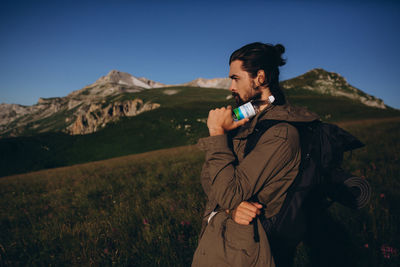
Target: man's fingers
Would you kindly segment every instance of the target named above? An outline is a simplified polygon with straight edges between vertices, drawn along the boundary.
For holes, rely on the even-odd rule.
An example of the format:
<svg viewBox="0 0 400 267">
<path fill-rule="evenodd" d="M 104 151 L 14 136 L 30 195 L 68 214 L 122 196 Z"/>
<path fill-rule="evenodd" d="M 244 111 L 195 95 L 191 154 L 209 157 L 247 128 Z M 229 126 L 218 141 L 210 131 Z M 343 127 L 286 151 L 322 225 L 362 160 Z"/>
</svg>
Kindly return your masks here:
<svg viewBox="0 0 400 267">
<path fill-rule="evenodd" d="M 257 215 L 260 215 L 261 214 L 261 210 L 263 207 L 260 203 L 252 202 L 251 203 L 256 209 L 257 207 L 257 212 L 256 210 Z"/>
<path fill-rule="evenodd" d="M 249 120 L 250 119 L 246 118 L 238 121 L 236 121 L 232 124 L 234 124 L 233 130 L 234 129 L 243 125 L 249 121 Z"/>
<path fill-rule="evenodd" d="M 239 205 L 233 212 L 232 217 L 236 223 L 244 225 L 248 225 L 255 217 L 261 213 L 261 208 L 263 207 L 260 203 L 243 201 Z"/>
<path fill-rule="evenodd" d="M 239 204 L 238 208 L 244 208 L 254 212 L 258 209 L 261 209 L 262 207 L 262 205 L 256 202 L 250 202 L 244 201 Z"/>
<path fill-rule="evenodd" d="M 248 202 L 242 202 L 237 208 L 237 214 L 239 214 L 239 216 L 247 216 L 253 218 L 255 218 L 258 213 L 259 215 L 260 211 L 255 206 Z"/>
<path fill-rule="evenodd" d="M 260 203 L 254 202 L 243 202 L 238 206 L 238 210 L 239 210 L 244 213 L 245 213 L 249 216 L 253 217 L 254 218 L 255 216 L 260 214 L 263 207 Z"/>
<path fill-rule="evenodd" d="M 238 210 L 236 214 L 237 217 L 250 220 L 250 221 L 254 218 L 256 217 L 257 213 L 249 210 Z"/>
<path fill-rule="evenodd" d="M 253 220 L 255 216 L 254 217 L 249 215 L 246 213 L 238 211 L 236 211 L 233 217 L 234 221 L 240 224 L 244 224 L 247 225 Z"/>
<path fill-rule="evenodd" d="M 210 110 L 208 115 L 207 124 L 208 128 L 222 128 L 225 132 L 228 131 L 235 129 L 243 125 L 250 120 L 248 119 L 243 119 L 239 121 L 234 121 L 232 115 L 232 108 L 229 104 L 228 106 L 214 109 Z"/>
<path fill-rule="evenodd" d="M 250 202 L 251 204 L 255 206 L 255 207 L 259 209 L 263 208 L 262 204 L 255 202 Z"/>
</svg>

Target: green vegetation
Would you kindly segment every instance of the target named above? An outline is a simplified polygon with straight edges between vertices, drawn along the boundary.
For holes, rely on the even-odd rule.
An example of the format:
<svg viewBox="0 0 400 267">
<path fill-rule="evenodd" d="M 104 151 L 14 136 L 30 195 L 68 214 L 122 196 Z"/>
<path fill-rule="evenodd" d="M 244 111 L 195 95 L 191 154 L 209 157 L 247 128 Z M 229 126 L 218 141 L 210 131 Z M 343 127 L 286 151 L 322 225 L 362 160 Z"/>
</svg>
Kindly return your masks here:
<svg viewBox="0 0 400 267">
<path fill-rule="evenodd" d="M 366 106 L 357 101 L 355 101 L 345 97 L 334 97 L 326 95 L 315 95 L 311 94 L 306 96 L 298 94 L 291 95 L 289 92 L 289 98 L 290 102 L 300 106 L 304 106 L 316 113 L 325 121 L 330 122 L 335 122 L 355 120 L 370 118 L 381 118 L 399 116 L 400 111 L 389 108 L 385 110 Z"/>
<path fill-rule="evenodd" d="M 29 124 L 35 124 L 39 127 L 34 128 L 34 130 L 28 131 L 24 131 L 24 135 L 33 135 L 38 132 L 57 131 L 61 131 L 59 130 L 64 129 L 70 124 L 65 121 L 65 118 L 72 117 L 77 108 L 73 108 L 75 109 L 67 110 L 63 109 L 52 115 L 43 119 L 34 122 Z M 31 125 L 27 125 L 28 127 L 26 128 L 30 128 Z"/>
<path fill-rule="evenodd" d="M 197 241 L 201 218 L 206 198 L 201 188 L 199 177 L 204 154 L 192 146 L 188 146 L 133 155 L 68 167 L 53 169 L 0 178 L 0 266 L 69 266 L 73 265 L 118 266 L 189 266 Z M 398 204 L 400 200 L 400 161 L 399 157 L 400 143 L 398 136 L 400 129 L 400 119 L 393 119 L 389 123 L 379 120 L 354 124 L 344 124 L 346 129 L 358 137 L 366 144 L 365 148 L 354 151 L 352 155 L 346 155 L 345 166 L 355 174 L 366 178 L 372 184 L 373 192 L 370 204 L 357 212 L 335 204 L 329 210 L 332 221 L 341 226 L 342 234 L 346 236 L 345 243 L 338 243 L 338 239 L 326 240 L 326 244 L 321 244 L 322 249 L 328 251 L 339 246 L 347 250 L 348 266 L 399 266 L 400 212 Z M 300 245 L 296 257 L 296 266 L 308 266 L 312 250 L 304 245 Z M 325 266 L 331 266 L 335 259 L 327 257 Z M 383 248 L 395 251 L 382 253 Z M 336 258 L 343 256 L 335 253 Z"/>
<path fill-rule="evenodd" d="M 197 143 L 198 137 L 207 135 L 207 131 L 204 121 L 207 116 L 209 109 L 227 104 L 226 97 L 229 93 L 224 90 L 207 89 L 203 92 L 201 88 L 180 88 L 180 93 L 170 96 L 163 93 L 163 89 L 155 89 L 133 94 L 126 94 L 119 96 L 128 99 L 138 98 L 162 104 L 161 108 L 146 112 L 134 117 L 124 118 L 115 123 L 110 124 L 100 131 L 92 134 L 71 136 L 64 133 L 46 133 L 22 137 L 0 139 L 0 150 L 4 153 L 0 154 L 0 176 L 2 176 L 60 166 L 68 166 L 74 164 L 126 155 L 159 149 Z M 48 126 L 48 122 L 52 121 L 64 124 L 63 114 L 60 112 L 43 120 L 43 125 Z M 108 101 L 123 100 L 125 99 L 108 99 Z"/>
<path fill-rule="evenodd" d="M 160 108 L 140 114 L 134 117 L 122 118 L 117 122 L 109 124 L 103 129 L 93 134 L 72 136 L 59 132 L 51 132 L 40 134 L 26 131 L 27 136 L 15 138 L 0 138 L 0 176 L 8 175 L 49 168 L 87 162 L 154 150 L 179 146 L 195 144 L 199 138 L 207 135 L 207 129 L 205 123 L 209 110 L 213 108 L 234 104 L 232 100 L 225 100 L 231 92 L 221 89 L 182 87 L 168 87 L 141 91 L 137 93 L 127 93 L 106 99 L 105 104 L 123 100 L 139 98 L 143 100 L 161 104 Z M 311 91 L 298 88 L 287 91 L 290 104 L 305 106 L 320 115 L 323 120 L 336 122 L 341 121 L 350 121 L 371 118 L 393 117 L 400 116 L 400 111 L 392 109 L 383 110 L 366 106 L 346 98 L 318 94 Z M 67 125 L 64 118 L 72 116 L 72 111 L 61 111 L 41 121 L 37 129 L 51 128 L 58 131 Z M 176 94 L 168 95 L 167 93 L 175 90 Z"/>
<path fill-rule="evenodd" d="M 205 200 L 198 182 L 199 169 L 203 158 L 202 154 L 190 147 L 186 147 L 165 151 L 161 151 L 100 162 L 0 179 L 0 222 L 2 231 L 0 233 L 0 266 L 30 266 L 39 265 L 50 266 L 93 265 L 154 266 L 186 266 L 191 259 L 200 225 L 199 219 Z"/>
<path fill-rule="evenodd" d="M 307 85 L 312 87 L 317 83 L 315 82 L 322 79 L 325 80 L 335 80 L 336 86 L 338 86 L 337 90 L 348 93 L 353 94 L 355 93 L 352 88 L 347 85 L 345 78 L 336 73 L 328 72 L 322 69 L 315 69 L 302 75 L 282 82 L 284 84 L 290 85 L 291 88 L 302 88 Z M 362 96 L 373 99 L 375 98 L 370 96 L 370 97 L 364 92 L 356 88 L 357 92 L 357 95 Z"/>
</svg>

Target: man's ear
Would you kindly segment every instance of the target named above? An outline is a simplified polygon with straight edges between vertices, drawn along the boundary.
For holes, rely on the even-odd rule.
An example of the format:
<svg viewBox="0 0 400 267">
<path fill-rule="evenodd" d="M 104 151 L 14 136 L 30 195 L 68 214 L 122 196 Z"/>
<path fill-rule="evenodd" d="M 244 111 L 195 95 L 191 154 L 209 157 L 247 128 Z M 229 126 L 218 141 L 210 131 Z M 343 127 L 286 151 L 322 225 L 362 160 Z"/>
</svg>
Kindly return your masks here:
<svg viewBox="0 0 400 267">
<path fill-rule="evenodd" d="M 264 70 L 260 69 L 259 71 L 258 69 L 257 76 L 257 81 L 261 86 L 265 81 L 265 74 Z"/>
</svg>

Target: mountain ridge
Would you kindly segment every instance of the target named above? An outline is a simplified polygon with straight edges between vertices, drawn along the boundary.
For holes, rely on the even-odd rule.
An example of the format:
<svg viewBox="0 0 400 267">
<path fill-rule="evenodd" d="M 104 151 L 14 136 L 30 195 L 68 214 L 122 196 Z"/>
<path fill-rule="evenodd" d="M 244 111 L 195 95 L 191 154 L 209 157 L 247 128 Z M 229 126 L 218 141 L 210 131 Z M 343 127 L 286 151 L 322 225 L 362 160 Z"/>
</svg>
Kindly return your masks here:
<svg viewBox="0 0 400 267">
<path fill-rule="evenodd" d="M 355 100 L 359 101 L 365 105 L 382 109 L 386 109 L 386 106 L 382 100 L 366 93 L 349 84 L 346 79 L 342 76 L 338 74 L 333 72 L 329 72 L 321 68 L 315 68 L 301 75 L 294 78 L 283 81 L 281 84 L 284 89 L 289 90 L 299 88 L 305 89 L 323 94 L 326 94 L 334 96 L 343 96 Z"/>
<path fill-rule="evenodd" d="M 73 91 L 64 97 L 40 98 L 36 105 L 26 106 L 15 104 L 0 104 L 0 136 L 19 136 L 28 130 L 32 132 L 61 131 L 71 134 L 86 134 L 98 131 L 110 122 L 115 122 L 121 117 L 135 116 L 143 112 L 149 111 L 160 107 L 160 103 L 155 103 L 135 97 L 121 101 L 116 99 L 123 94 L 135 94 L 158 88 L 183 87 L 194 87 L 228 89 L 230 85 L 230 78 L 219 78 L 209 79 L 199 78 L 184 84 L 168 85 L 142 77 L 138 78 L 128 73 L 112 69 L 108 74 L 99 78 L 95 82 L 80 89 Z M 360 90 L 348 84 L 345 78 L 336 73 L 317 68 L 291 79 L 280 82 L 281 86 L 288 92 L 301 89 L 320 94 L 344 97 L 357 101 L 365 105 L 381 109 L 387 108 L 383 101 Z M 167 90 L 165 94 L 174 95 L 178 90 Z"/>
</svg>

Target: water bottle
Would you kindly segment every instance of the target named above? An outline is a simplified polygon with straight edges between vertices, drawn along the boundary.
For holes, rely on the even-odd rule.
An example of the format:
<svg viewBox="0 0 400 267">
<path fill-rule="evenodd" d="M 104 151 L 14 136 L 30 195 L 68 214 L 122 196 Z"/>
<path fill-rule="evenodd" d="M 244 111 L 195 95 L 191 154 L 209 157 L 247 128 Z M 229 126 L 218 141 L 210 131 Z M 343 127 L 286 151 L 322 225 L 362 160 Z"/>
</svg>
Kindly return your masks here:
<svg viewBox="0 0 400 267">
<path fill-rule="evenodd" d="M 249 118 L 249 119 L 255 116 L 259 111 L 260 104 L 265 103 L 262 101 L 250 101 L 238 107 L 233 110 L 233 117 L 234 121 L 238 121 L 245 118 Z M 269 105 L 270 104 L 273 103 L 275 99 L 273 95 L 269 96 L 267 101 Z"/>
</svg>

